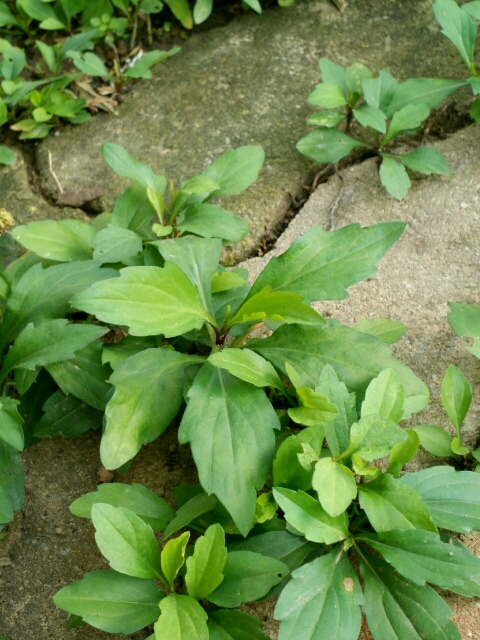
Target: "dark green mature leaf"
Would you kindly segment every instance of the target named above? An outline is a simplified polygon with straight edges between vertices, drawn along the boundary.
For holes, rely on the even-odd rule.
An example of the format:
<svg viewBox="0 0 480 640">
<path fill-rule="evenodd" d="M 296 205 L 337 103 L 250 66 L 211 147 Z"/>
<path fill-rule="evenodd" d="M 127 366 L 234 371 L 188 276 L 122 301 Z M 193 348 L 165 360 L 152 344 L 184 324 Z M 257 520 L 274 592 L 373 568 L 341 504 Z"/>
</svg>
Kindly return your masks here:
<svg viewBox="0 0 480 640">
<path fill-rule="evenodd" d="M 288 250 L 280 256 L 272 258 L 256 280 L 249 294 L 249 299 L 268 285 L 272 286 L 274 291 L 293 291 L 301 295 L 308 301 L 342 299 L 348 297 L 346 288 L 367 278 L 376 273 L 375 264 L 398 239 L 406 228 L 403 222 L 388 222 L 361 228 L 359 224 L 353 224 L 333 231 L 325 232 L 319 227 L 315 227 L 293 242 Z"/>
<path fill-rule="evenodd" d="M 249 229 L 248 225 L 243 219 L 236 216 L 231 212 L 220 207 L 204 203 L 198 203 L 188 206 L 184 213 L 184 218 L 181 223 L 177 224 L 177 229 L 183 232 L 192 233 L 205 238 L 220 238 L 231 243 L 236 243 L 243 239 L 248 233 Z"/>
<path fill-rule="evenodd" d="M 200 174 L 211 178 L 220 184 L 220 189 L 210 194 L 210 197 L 224 195 L 237 195 L 251 185 L 256 180 L 263 165 L 265 155 L 263 149 L 258 146 L 244 146 L 236 149 L 229 149 L 216 160 Z"/>
<path fill-rule="evenodd" d="M 153 348 L 157 346 L 155 337 L 138 337 L 127 335 L 120 343 L 110 344 L 104 344 L 102 354 L 102 364 L 108 364 L 114 370 L 126 359 L 146 349 Z"/>
<path fill-rule="evenodd" d="M 461 337 L 466 335 L 473 338 L 475 343 L 470 347 L 466 347 L 467 350 L 478 358 L 480 358 L 480 306 L 476 305 L 464 304 L 449 302 L 451 310 L 448 316 L 449 322 L 456 334 Z"/>
<path fill-rule="evenodd" d="M 225 369 L 235 376 L 258 387 L 263 387 L 270 386 L 277 389 L 283 389 L 284 386 L 272 365 L 266 360 L 254 352 L 248 349 L 229 348 L 219 352 L 212 353 L 207 360 L 216 367 Z"/>
<path fill-rule="evenodd" d="M 390 194 L 396 199 L 400 201 L 404 199 L 408 192 L 411 186 L 411 182 L 403 165 L 392 157 L 385 154 L 381 154 L 382 162 L 380 166 L 379 173 L 381 183 Z"/>
<path fill-rule="evenodd" d="M 100 230 L 93 238 L 92 243 L 94 248 L 93 259 L 103 264 L 121 262 L 139 254 L 143 247 L 142 242 L 142 238 L 135 232 L 129 229 L 118 226 L 114 224 L 111 224 Z"/>
<path fill-rule="evenodd" d="M 214 495 L 208 495 L 203 492 L 201 492 L 190 499 L 178 509 L 174 517 L 165 528 L 163 538 L 164 540 L 177 531 L 181 529 L 200 516 L 213 510 L 219 502 L 217 497 Z"/>
<path fill-rule="evenodd" d="M 346 156 L 355 148 L 370 148 L 366 144 L 351 137 L 336 129 L 316 129 L 300 139 L 296 146 L 297 150 L 304 155 L 312 159 L 319 164 L 330 163 L 334 163 Z"/>
<path fill-rule="evenodd" d="M 386 133 L 386 115 L 378 108 L 364 103 L 359 109 L 354 109 L 353 113 L 356 119 L 362 126 L 371 128 L 381 133 Z"/>
<path fill-rule="evenodd" d="M 317 500 L 302 491 L 294 491 L 284 488 L 274 488 L 273 492 L 276 501 L 284 512 L 285 518 L 292 526 L 303 534 L 307 540 L 325 544 L 333 544 L 348 537 L 348 521 L 345 513 L 333 518 L 325 511 Z"/>
<path fill-rule="evenodd" d="M 104 322 L 128 326 L 131 334 L 137 336 L 163 334 L 167 337 L 176 336 L 193 329 L 200 329 L 206 320 L 214 322 L 207 311 L 202 305 L 198 291 L 181 269 L 172 262 L 168 262 L 163 269 L 158 267 L 127 267 L 120 270 L 120 278 L 116 278 L 104 283 L 98 282 L 72 299 L 72 304 L 75 308 L 94 314 Z"/>
<path fill-rule="evenodd" d="M 406 332 L 406 327 L 403 323 L 389 320 L 387 319 L 376 318 L 374 319 L 363 319 L 356 323 L 355 322 L 354 328 L 359 331 L 378 337 L 387 344 L 392 344 L 398 341 Z"/>
<path fill-rule="evenodd" d="M 19 511 L 22 505 L 24 494 L 25 482 L 21 458 L 19 452 L 0 438 L 0 526 L 10 521 L 13 517 L 13 511 Z"/>
<path fill-rule="evenodd" d="M 365 100 L 368 105 L 381 109 L 385 114 L 385 109 L 391 100 L 394 92 L 399 82 L 388 72 L 384 70 L 380 70 L 378 78 L 367 78 L 362 81 L 362 88 Z"/>
<path fill-rule="evenodd" d="M 275 618 L 281 621 L 278 640 L 312 640 L 319 640 L 325 638 L 348 640 L 356 640 L 360 631 L 361 617 L 360 605 L 363 601 L 361 588 L 356 574 L 343 551 L 336 546 L 329 554 L 318 558 L 294 571 L 290 582 L 284 589 L 275 608 Z"/>
<path fill-rule="evenodd" d="M 469 70 L 475 69 L 474 62 L 474 51 L 477 27 L 475 22 L 466 12 L 462 10 L 454 0 L 436 0 L 433 6 L 433 10 L 436 18 L 442 29 L 442 33 L 453 43 Z"/>
<path fill-rule="evenodd" d="M 299 462 L 298 455 L 304 452 L 303 444 L 308 443 L 320 458 L 321 449 L 323 444 L 325 431 L 322 425 L 317 425 L 301 430 L 297 435 L 293 435 L 285 439 L 278 449 L 273 464 L 273 485 L 280 487 L 287 487 L 291 489 L 300 489 L 307 492 L 312 486 L 313 466 L 308 470 L 303 468 Z"/>
<path fill-rule="evenodd" d="M 101 411 L 93 408 L 75 396 L 69 395 L 65 395 L 60 389 L 50 396 L 43 406 L 44 414 L 39 421 L 34 424 L 29 435 L 35 439 L 49 438 L 59 435 L 65 438 L 71 438 L 86 432 L 91 429 L 99 429 L 102 425 L 102 421 L 103 415 Z"/>
<path fill-rule="evenodd" d="M 429 107 L 423 103 L 418 104 L 409 104 L 394 113 L 386 134 L 381 143 L 382 146 L 386 144 L 400 133 L 407 130 L 417 129 L 428 116 L 430 112 Z"/>
<path fill-rule="evenodd" d="M 459 89 L 467 85 L 469 81 L 463 80 L 447 80 L 431 78 L 416 78 L 407 80 L 396 87 L 391 100 L 385 110 L 387 118 L 391 118 L 397 112 L 408 105 L 424 104 L 430 109 L 438 107 L 443 100 Z"/>
<path fill-rule="evenodd" d="M 207 623 L 209 631 L 209 640 L 269 640 L 269 638 L 263 631 L 261 625 L 261 621 L 257 618 L 236 610 L 219 610 L 210 612 Z"/>
<path fill-rule="evenodd" d="M 95 537 L 96 542 L 101 552 L 115 570 L 134 577 L 149 579 L 162 579 L 162 574 L 160 562 L 160 552 L 152 528 L 139 517 L 127 508 L 97 503 L 92 506 L 91 517 L 96 530 Z"/>
<path fill-rule="evenodd" d="M 288 575 L 290 569 L 282 562 L 273 558 L 249 551 L 233 551 L 228 553 L 225 564 L 223 568 L 224 578 L 220 585 L 211 593 L 207 596 L 207 600 L 219 606 L 231 608 L 239 606 L 243 603 L 259 599 Z"/>
<path fill-rule="evenodd" d="M 393 369 L 389 368 L 384 370 L 374 379 L 370 383 L 367 389 L 364 402 L 362 403 L 361 414 L 362 418 L 370 414 L 374 414 L 383 418 L 397 422 L 401 420 L 403 413 L 404 391 L 403 387 Z"/>
<path fill-rule="evenodd" d="M 327 58 L 323 57 L 319 59 L 319 65 L 321 78 L 324 83 L 337 85 L 341 90 L 343 94 L 347 94 L 347 86 L 346 73 L 343 68 Z"/>
<path fill-rule="evenodd" d="M 93 250 L 92 242 L 95 232 L 91 225 L 76 219 L 67 219 L 59 221 L 49 220 L 35 221 L 28 224 L 15 227 L 11 232 L 15 240 L 27 249 L 36 253 L 41 257 L 61 262 L 81 261 L 91 259 Z"/>
<path fill-rule="evenodd" d="M 399 481 L 409 486 L 420 495 L 427 506 L 436 525 L 442 528 L 461 533 L 468 533 L 473 530 L 480 530 L 480 475 L 476 473 L 467 471 L 456 472 L 451 466 L 438 466 L 406 474 Z"/>
<path fill-rule="evenodd" d="M 5 396 L 0 396 L 0 438 L 12 447 L 18 451 L 22 451 L 24 447 L 24 437 L 22 425 L 24 421 L 18 411 L 17 407 L 21 401 Z"/>
<path fill-rule="evenodd" d="M 334 517 L 338 516 L 347 509 L 350 504 L 355 498 L 357 494 L 357 487 L 354 474 L 348 467 L 335 461 L 330 457 L 323 457 L 316 463 L 312 481 L 313 489 L 317 492 L 320 503 L 325 510 L 330 516 Z"/>
<path fill-rule="evenodd" d="M 214 524 L 207 529 L 204 535 L 196 541 L 193 555 L 188 558 L 186 562 L 186 568 L 185 583 L 187 588 L 188 594 L 198 600 L 205 598 L 220 585 L 224 578 L 223 570 L 227 557 L 227 550 L 225 546 L 225 534 L 222 528 L 219 524 Z"/>
<path fill-rule="evenodd" d="M 2 326 L 2 335 L 0 341 L 0 354 L 11 343 L 28 323 L 54 319 L 63 317 L 69 310 L 69 302 L 72 296 L 88 287 L 95 282 L 113 277 L 118 273 L 111 269 L 101 269 L 99 265 L 90 260 L 57 265 L 44 269 L 40 264 L 36 264 L 25 273 L 18 282 L 9 298 Z"/>
<path fill-rule="evenodd" d="M 333 456 L 338 456 L 347 449 L 349 441 L 350 427 L 357 418 L 355 407 L 352 403 L 347 389 L 344 383 L 339 380 L 335 371 L 331 365 L 326 365 L 322 370 L 316 391 L 325 394 L 337 407 L 339 414 L 330 422 L 324 422 L 325 435 L 328 446 Z"/>
<path fill-rule="evenodd" d="M 420 494 L 409 486 L 394 478 L 387 473 L 366 484 L 358 484 L 360 505 L 364 509 L 373 528 L 378 532 L 384 532 L 399 529 L 419 529 L 436 532 L 437 530 L 427 505 L 422 498 Z"/>
<path fill-rule="evenodd" d="M 58 591 L 53 598 L 56 606 L 71 613 L 78 615 L 87 623 L 94 627 L 107 632 L 129 634 L 141 629 L 157 620 L 160 600 L 165 597 L 155 584 L 149 581 L 125 575 L 109 570 L 88 572 L 82 579 L 71 584 Z"/>
<path fill-rule="evenodd" d="M 362 534 L 355 539 L 365 542 L 378 552 L 403 576 L 418 585 L 433 584 L 470 597 L 480 595 L 480 559 L 463 547 L 442 542 L 437 534 L 431 532 L 415 530 L 404 530 L 373 534 Z"/>
<path fill-rule="evenodd" d="M 206 622 L 207 620 L 207 614 L 198 602 L 189 596 L 179 595 L 172 593 L 163 599 L 160 603 L 161 614 L 154 626 L 155 636 L 155 640 L 199 640 L 209 640 L 209 634 Z"/>
<path fill-rule="evenodd" d="M 146 195 L 145 187 L 139 184 L 134 184 L 129 187 L 116 199 L 112 213 L 111 224 L 137 233 L 143 237 L 152 238 L 151 223 L 156 214 Z M 163 191 L 166 185 L 158 185 L 159 179 L 158 175 L 155 179 L 157 183 L 157 191 Z"/>
<path fill-rule="evenodd" d="M 165 430 L 178 412 L 183 400 L 183 390 L 184 370 L 187 365 L 204 362 L 202 357 L 185 355 L 170 349 L 145 349 L 118 365 L 110 380 L 116 389 L 106 408 L 106 425 L 100 448 L 102 462 L 108 468 L 117 468 L 132 458 L 142 446 L 154 440 Z"/>
<path fill-rule="evenodd" d="M 183 443 L 190 442 L 194 459 L 197 465 L 201 484 L 207 493 L 215 493 L 230 513 L 242 534 L 246 535 L 253 524 L 256 496 L 255 490 L 262 487 L 272 464 L 274 452 L 274 429 L 279 427 L 278 418 L 269 401 L 262 390 L 233 376 L 223 369 L 218 369 L 207 363 L 200 371 L 188 393 L 188 403 L 179 430 L 179 441 Z"/>
<path fill-rule="evenodd" d="M 136 483 L 131 485 L 122 483 L 99 484 L 96 491 L 85 494 L 70 504 L 70 512 L 77 517 L 90 518 L 93 505 L 99 503 L 107 504 L 117 507 L 122 506 L 129 509 L 155 530 L 163 530 L 171 519 L 173 515 L 173 509 L 160 497 L 143 485 Z"/>
<path fill-rule="evenodd" d="M 250 340 L 247 344 L 249 348 L 259 353 L 273 364 L 277 370 L 287 373 L 285 363 L 290 363 L 310 381 L 312 387 L 316 387 L 324 366 L 330 364 L 349 390 L 362 396 L 370 381 L 386 368 L 393 368 L 405 390 L 404 418 L 410 417 L 411 413 L 419 411 L 425 407 L 429 398 L 429 393 L 425 384 L 415 376 L 409 368 L 393 358 L 388 346 L 379 339 L 346 327 L 329 324 L 324 327 L 310 327 L 302 325 L 285 325 L 276 330 L 270 338 Z"/>
<path fill-rule="evenodd" d="M 298 567 L 311 552 L 318 548 L 316 544 L 308 541 L 304 538 L 284 530 L 282 531 L 271 531 L 250 537 L 243 541 L 236 543 L 231 543 L 228 545 L 229 551 L 238 551 L 236 550 L 250 551 L 274 558 L 281 561 L 286 564 L 291 571 Z"/>
<path fill-rule="evenodd" d="M 365 603 L 363 608 L 366 615 L 369 628 L 375 640 L 461 640 L 460 634 L 451 620 L 452 612 L 442 598 L 431 587 L 415 585 L 401 576 L 385 562 L 362 549 L 359 553 L 361 559 L 360 568 L 364 584 Z"/>
<path fill-rule="evenodd" d="M 436 173 L 446 175 L 452 175 L 452 173 L 445 158 L 438 152 L 434 149 L 430 147 L 418 147 L 418 148 L 408 153 L 399 155 L 397 157 L 400 162 L 405 166 L 415 171 L 426 174 Z"/>
<path fill-rule="evenodd" d="M 17 367 L 31 369 L 74 357 L 76 352 L 108 332 L 108 328 L 92 325 L 84 325 L 68 323 L 67 319 L 56 319 L 46 321 L 36 327 L 31 323 L 25 327 L 17 338 L 14 345 L 10 348 L 4 362 L 2 377 L 6 376 L 8 372 Z"/>
<path fill-rule="evenodd" d="M 470 406 L 472 398 L 472 391 L 471 384 L 461 371 L 461 370 L 454 365 L 449 365 L 448 369 L 442 382 L 442 402 L 447 413 L 456 430 L 458 439 L 461 439 L 461 426 Z"/>
<path fill-rule="evenodd" d="M 104 160 L 113 171 L 119 175 L 126 177 L 136 182 L 141 184 L 145 187 L 150 187 L 155 190 L 157 186 L 154 174 L 150 166 L 138 161 L 124 149 L 117 145 L 108 143 L 102 146 L 102 155 Z"/>
</svg>

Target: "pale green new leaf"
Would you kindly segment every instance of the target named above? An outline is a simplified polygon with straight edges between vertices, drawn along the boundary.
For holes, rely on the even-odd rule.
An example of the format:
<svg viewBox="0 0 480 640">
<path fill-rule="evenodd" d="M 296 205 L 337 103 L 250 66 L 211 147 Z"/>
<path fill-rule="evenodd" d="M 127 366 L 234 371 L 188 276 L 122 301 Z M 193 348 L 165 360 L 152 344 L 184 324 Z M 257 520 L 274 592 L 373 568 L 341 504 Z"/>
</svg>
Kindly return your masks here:
<svg viewBox="0 0 480 640">
<path fill-rule="evenodd" d="M 294 528 L 302 533 L 308 541 L 326 544 L 333 544 L 348 538 L 348 522 L 345 512 L 334 518 L 325 511 L 317 500 L 302 491 L 295 491 L 285 488 L 274 488 L 273 491 L 276 502 L 284 512 L 285 518 Z"/>
<path fill-rule="evenodd" d="M 435 425 L 418 425 L 413 428 L 419 437 L 421 446 L 433 455 L 440 457 L 452 457 L 452 436 L 442 427 Z"/>
<path fill-rule="evenodd" d="M 119 175 L 130 179 L 141 184 L 145 187 L 150 187 L 156 191 L 156 179 L 150 166 L 137 160 L 132 156 L 123 148 L 115 144 L 107 143 L 102 146 L 102 155 L 104 160 L 113 171 Z"/>
<path fill-rule="evenodd" d="M 325 435 L 329 449 L 334 457 L 338 456 L 347 449 L 349 441 L 350 427 L 357 419 L 357 415 L 355 407 L 352 403 L 349 393 L 344 383 L 340 381 L 333 367 L 328 363 L 323 369 L 320 376 L 318 385 L 314 391 L 321 393 L 327 396 L 337 408 L 338 414 L 333 420 L 324 422 Z"/>
<path fill-rule="evenodd" d="M 291 419 L 300 424 L 311 426 L 321 423 L 331 421 L 338 415 L 338 410 L 335 404 L 331 402 L 329 398 L 323 394 L 306 387 L 298 387 L 296 391 L 300 403 L 298 407 L 288 409 L 288 414 Z"/>
<path fill-rule="evenodd" d="M 403 165 L 392 157 L 385 154 L 381 154 L 382 160 L 379 171 L 379 175 L 381 183 L 390 194 L 396 199 L 400 201 L 404 199 L 408 192 L 411 186 L 411 182 Z"/>
<path fill-rule="evenodd" d="M 403 430 L 407 437 L 403 442 L 396 445 L 390 450 L 388 472 L 392 474 L 395 478 L 398 478 L 400 473 L 401 468 L 415 456 L 418 450 L 420 443 L 419 435 L 412 429 L 407 428 Z"/>
<path fill-rule="evenodd" d="M 193 29 L 193 18 L 190 7 L 187 0 L 165 0 L 165 4 L 167 4 L 171 10 L 173 14 L 186 29 Z M 172 636 L 172 640 L 178 640 L 176 638 L 174 639 Z M 197 640 L 193 638 L 192 636 L 192 640 Z"/>
<path fill-rule="evenodd" d="M 88 573 L 79 581 L 74 582 L 57 592 L 53 599 L 56 606 L 70 613 L 80 616 L 85 622 L 98 629 L 111 633 L 131 634 L 157 621 L 159 602 L 165 595 L 156 585 L 149 581 L 125 575 L 109 570 L 102 570 Z"/>
<path fill-rule="evenodd" d="M 362 126 L 371 128 L 381 133 L 386 133 L 386 115 L 378 108 L 367 104 L 363 104 L 357 109 L 353 109 L 353 114 L 356 119 Z"/>
<path fill-rule="evenodd" d="M 466 12 L 462 10 L 454 0 L 436 0 L 433 6 L 434 14 L 442 29 L 442 33 L 449 38 L 459 52 L 462 59 L 470 70 L 475 69 L 474 62 L 474 51 L 477 27 L 475 22 Z"/>
<path fill-rule="evenodd" d="M 92 242 L 94 248 L 93 259 L 102 263 L 112 263 L 121 262 L 137 255 L 143 250 L 142 238 L 132 230 L 118 226 L 114 224 L 110 224 L 95 235 Z"/>
<path fill-rule="evenodd" d="M 96 231 L 91 226 L 79 220 L 71 219 L 58 221 L 50 220 L 35 221 L 28 224 L 15 227 L 11 232 L 15 240 L 27 249 L 36 253 L 41 257 L 61 262 L 71 262 L 91 259 L 93 250 L 92 241 Z"/>
<path fill-rule="evenodd" d="M 88 51 L 82 53 L 78 51 L 71 50 L 66 53 L 66 57 L 71 58 L 75 66 L 83 73 L 89 76 L 109 79 L 111 77 L 109 71 L 100 57 L 93 53 Z M 104 157 L 105 161 L 111 166 L 107 159 Z"/>
<path fill-rule="evenodd" d="M 208 362 L 219 368 L 225 369 L 235 376 L 258 387 L 272 387 L 278 389 L 284 389 L 283 384 L 271 363 L 266 360 L 262 357 L 249 349 L 228 348 L 221 351 L 212 353 L 209 357 Z"/>
<path fill-rule="evenodd" d="M 5 396 L 0 396 L 0 439 L 1 439 L 16 450 L 22 451 L 24 447 L 24 435 L 22 425 L 24 421 L 18 411 L 18 406 L 21 401 Z"/>
<path fill-rule="evenodd" d="M 458 439 L 461 439 L 461 427 L 470 406 L 472 399 L 472 391 L 471 384 L 458 367 L 450 364 L 442 382 L 442 403 L 448 415 L 456 430 Z"/>
<path fill-rule="evenodd" d="M 464 3 L 461 7 L 462 11 L 466 11 L 466 12 L 477 20 L 480 20 L 480 0 L 474 0 L 469 2 Z"/>
<path fill-rule="evenodd" d="M 361 418 L 365 417 L 370 414 L 374 414 L 383 418 L 397 422 L 401 420 L 403 415 L 404 391 L 403 387 L 393 369 L 389 368 L 384 370 L 375 378 L 370 383 L 366 392 L 364 401 L 361 408 Z"/>
<path fill-rule="evenodd" d="M 420 494 L 407 485 L 396 479 L 387 473 L 368 483 L 358 485 L 360 505 L 364 509 L 373 528 L 378 532 L 384 532 L 399 529 L 421 529 L 436 532 L 437 530 L 427 505 L 422 498 Z"/>
<path fill-rule="evenodd" d="M 186 547 L 190 537 L 190 532 L 188 531 L 179 536 L 168 541 L 165 545 L 161 553 L 161 568 L 171 591 L 174 591 L 174 581 L 185 560 Z"/>
<path fill-rule="evenodd" d="M 209 612 L 209 618 L 207 622 L 209 633 L 209 640 L 269 640 L 269 638 L 263 631 L 261 625 L 261 621 L 257 618 L 242 612 L 234 610 L 218 610 Z"/>
<path fill-rule="evenodd" d="M 356 323 L 355 322 L 354 328 L 359 331 L 378 337 L 387 344 L 392 344 L 398 341 L 406 332 L 406 327 L 403 323 L 389 320 L 387 319 L 376 318 L 374 319 L 363 319 Z"/>
<path fill-rule="evenodd" d="M 405 432 L 394 422 L 387 418 L 383 418 L 375 414 L 369 413 L 351 426 L 350 437 L 350 441 L 347 454 L 350 455 L 355 452 L 362 458 L 369 461 L 387 456 L 392 448 L 406 439 Z"/>
<path fill-rule="evenodd" d="M 307 101 L 311 105 L 323 107 L 328 109 L 335 108 L 346 105 L 346 99 L 344 94 L 340 88 L 333 84 L 322 83 L 317 85 L 314 91 L 308 96 Z"/>
<path fill-rule="evenodd" d="M 201 369 L 188 393 L 188 403 L 179 430 L 179 440 L 182 444 L 190 442 L 202 486 L 207 493 L 214 493 L 228 510 L 242 534 L 246 536 L 252 525 L 255 511 L 256 493 L 263 485 L 270 470 L 274 454 L 274 429 L 279 428 L 279 420 L 270 402 L 262 390 L 233 376 L 227 371 L 207 363 Z"/>
<path fill-rule="evenodd" d="M 203 362 L 203 358 L 196 356 L 188 356 L 170 349 L 157 348 L 144 350 L 126 360 L 118 366 L 110 379 L 116 391 L 106 407 L 106 424 L 100 448 L 102 463 L 109 469 L 117 468 L 135 456 L 142 446 L 154 440 L 167 428 L 179 410 L 183 399 L 184 368 L 189 365 Z"/>
<path fill-rule="evenodd" d="M 127 325 L 131 335 L 140 336 L 163 334 L 167 337 L 176 336 L 194 329 L 200 329 L 206 320 L 214 322 L 207 310 L 202 305 L 198 290 L 180 268 L 172 262 L 167 262 L 164 268 L 154 267 L 127 267 L 120 270 L 120 277 L 95 284 L 72 299 L 72 307 L 95 315 L 104 322 L 120 325 Z"/>
<path fill-rule="evenodd" d="M 327 513 L 334 518 L 344 512 L 348 507 L 357 494 L 357 487 L 354 474 L 350 469 L 340 463 L 336 462 L 330 457 L 326 457 L 321 459 L 316 463 L 312 481 L 313 489 L 317 492 L 320 503 Z"/>
<path fill-rule="evenodd" d="M 164 531 L 163 540 L 167 539 L 172 534 L 181 529 L 200 516 L 213 510 L 219 502 L 215 495 L 208 495 L 202 492 L 193 497 L 180 507 L 175 514 L 174 518 L 170 520 Z"/>
<path fill-rule="evenodd" d="M 96 530 L 95 539 L 100 551 L 108 561 L 113 569 L 130 576 L 141 578 L 162 580 L 162 574 L 160 560 L 160 552 L 152 528 L 140 518 L 127 508 L 98 503 L 92 506 L 91 513 L 92 522 Z"/>
<path fill-rule="evenodd" d="M 277 603 L 274 614 L 276 619 L 280 620 L 279 640 L 307 640 L 319 640 L 325 638 L 348 640 L 356 640 L 360 632 L 361 616 L 360 606 L 363 602 L 362 592 L 357 576 L 347 557 L 339 548 L 335 547 L 330 553 L 302 566 L 294 571 L 291 580 L 284 589 Z"/>
<path fill-rule="evenodd" d="M 265 155 L 263 149 L 258 146 L 245 146 L 235 149 L 230 149 L 223 154 L 204 170 L 201 175 L 210 177 L 220 185 L 221 188 L 211 194 L 216 196 L 225 195 L 237 195 L 250 186 L 256 180 L 263 165 Z"/>
<path fill-rule="evenodd" d="M 207 614 L 198 602 L 189 596 L 179 595 L 173 593 L 161 600 L 160 605 L 161 614 L 154 626 L 155 636 L 155 640 L 209 640 L 209 634 L 206 622 L 207 620 Z"/>
<path fill-rule="evenodd" d="M 307 491 L 312 488 L 312 478 L 314 469 L 313 464 L 309 470 L 303 468 L 299 462 L 298 456 L 304 452 L 303 444 L 308 443 L 317 454 L 319 458 L 324 439 L 324 430 L 323 425 L 317 425 L 303 429 L 296 435 L 290 436 L 283 441 L 277 451 L 275 459 L 273 463 L 273 484 L 278 487 L 285 487 Z"/>
<path fill-rule="evenodd" d="M 253 601 L 263 597 L 274 586 L 283 580 L 289 573 L 288 567 L 282 562 L 273 558 L 249 551 L 233 551 L 228 553 L 223 569 L 224 578 L 220 585 L 205 598 L 218 606 L 232 608 L 239 606 L 244 603 Z"/>
<path fill-rule="evenodd" d="M 418 148 L 408 153 L 396 156 L 403 165 L 415 171 L 426 174 L 437 173 L 435 174 L 452 175 L 452 173 L 445 158 L 437 151 L 430 147 L 418 147 Z"/>
<path fill-rule="evenodd" d="M 353 138 L 336 129 L 316 129 L 300 139 L 296 146 L 297 150 L 304 155 L 312 159 L 319 164 L 334 163 L 346 156 L 355 148 L 369 148 L 367 144 Z"/>
<path fill-rule="evenodd" d="M 186 566 L 185 584 L 189 595 L 198 600 L 205 598 L 220 585 L 224 578 L 223 570 L 227 557 L 227 550 L 225 546 L 225 534 L 222 528 L 219 524 L 214 524 L 208 528 L 203 536 L 196 541 L 193 555 L 187 559 Z"/>
</svg>

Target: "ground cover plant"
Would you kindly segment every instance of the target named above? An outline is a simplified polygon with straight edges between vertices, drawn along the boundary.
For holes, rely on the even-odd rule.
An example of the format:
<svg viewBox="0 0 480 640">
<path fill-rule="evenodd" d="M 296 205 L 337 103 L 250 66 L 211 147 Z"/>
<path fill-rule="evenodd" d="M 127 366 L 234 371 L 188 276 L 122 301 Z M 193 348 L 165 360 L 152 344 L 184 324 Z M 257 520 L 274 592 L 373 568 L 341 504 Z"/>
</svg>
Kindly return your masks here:
<svg viewBox="0 0 480 640">
<path fill-rule="evenodd" d="M 355 149 L 361 149 L 370 155 L 378 156 L 380 161 L 379 174 L 381 183 L 394 198 L 402 200 L 412 185 L 406 169 L 426 174 L 435 173 L 449 175 L 450 170 L 446 161 L 434 148 L 418 145 L 413 136 L 430 116 L 431 110 L 437 108 L 449 95 L 470 84 L 474 97 L 480 93 L 480 82 L 474 60 L 474 49 L 480 10 L 480 1 L 468 2 L 459 7 L 454 0 L 435 0 L 433 11 L 444 35 L 451 40 L 468 68 L 469 77 L 465 79 L 447 80 L 432 78 L 409 79 L 400 83 L 387 71 L 381 70 L 376 78 L 364 64 L 355 63 L 344 69 L 327 58 L 321 58 L 319 64 L 322 81 L 308 97 L 308 103 L 322 108 L 309 118 L 308 123 L 317 127 L 297 143 L 298 151 L 320 163 L 335 163 L 347 156 Z M 469 112 L 473 120 L 480 124 L 480 97 L 476 97 Z M 414 146 L 413 150 L 405 151 L 405 145 Z"/>
</svg>

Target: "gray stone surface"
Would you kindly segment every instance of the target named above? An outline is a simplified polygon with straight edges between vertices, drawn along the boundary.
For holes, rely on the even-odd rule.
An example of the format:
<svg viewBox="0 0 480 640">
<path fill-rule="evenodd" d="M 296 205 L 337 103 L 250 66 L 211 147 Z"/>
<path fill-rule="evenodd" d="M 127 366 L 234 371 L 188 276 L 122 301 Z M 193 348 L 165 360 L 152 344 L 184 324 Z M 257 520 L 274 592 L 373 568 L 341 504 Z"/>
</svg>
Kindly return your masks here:
<svg viewBox="0 0 480 640">
<path fill-rule="evenodd" d="M 465 73 L 460 59 L 453 47 L 440 33 L 432 13 L 430 0 L 351 0 L 346 12 L 340 14 L 331 3 L 321 0 L 298 0 L 292 7 L 237 19 L 225 27 L 194 36 L 184 45 L 180 54 L 157 66 L 151 81 L 138 84 L 126 97 L 117 117 L 101 114 L 80 127 L 67 127 L 54 137 L 50 136 L 39 145 L 37 157 L 44 186 L 49 195 L 54 196 L 57 188 L 48 171 L 47 152 L 51 149 L 55 171 L 64 189 L 71 190 L 96 185 L 107 189 L 102 205 L 107 210 L 127 182 L 119 178 L 104 164 L 100 154 L 101 145 L 106 142 L 121 144 L 139 159 L 152 165 L 156 173 L 164 173 L 178 182 L 199 171 L 228 148 L 248 144 L 260 144 L 266 151 L 265 168 L 255 186 L 239 197 L 223 203 L 250 222 L 251 233 L 237 253 L 245 256 L 275 222 L 282 218 L 289 200 L 288 192 L 295 194 L 311 179 L 313 164 L 296 151 L 295 143 L 310 130 L 305 121 L 313 109 L 304 102 L 319 80 L 317 60 L 324 55 L 345 66 L 359 60 L 376 71 L 385 67 L 400 78 L 425 76 L 442 77 L 463 77 Z"/>
</svg>

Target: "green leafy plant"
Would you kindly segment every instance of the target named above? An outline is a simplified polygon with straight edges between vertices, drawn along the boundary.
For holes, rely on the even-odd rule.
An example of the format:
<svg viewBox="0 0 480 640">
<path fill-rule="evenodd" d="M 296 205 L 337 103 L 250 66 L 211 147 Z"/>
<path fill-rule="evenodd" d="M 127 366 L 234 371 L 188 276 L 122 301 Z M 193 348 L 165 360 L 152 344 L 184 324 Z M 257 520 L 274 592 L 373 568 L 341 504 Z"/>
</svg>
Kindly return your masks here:
<svg viewBox="0 0 480 640">
<path fill-rule="evenodd" d="M 381 161 L 379 172 L 381 183 L 394 198 L 401 200 L 405 197 L 411 185 L 406 169 L 426 174 L 435 173 L 449 175 L 450 171 L 445 159 L 434 148 L 413 144 L 416 148 L 407 152 L 398 149 L 399 138 L 404 143 L 413 141 L 411 134 L 416 132 L 429 116 L 431 111 L 455 91 L 470 84 L 474 95 L 480 93 L 480 84 L 474 64 L 474 48 L 477 25 L 475 18 L 480 20 L 480 5 L 479 1 L 466 3 L 460 8 L 454 0 L 436 0 L 432 8 L 444 34 L 453 42 L 469 69 L 470 77 L 465 80 L 446 80 L 431 78 L 410 79 L 400 83 L 388 72 L 383 69 L 375 79 L 370 70 L 362 64 L 355 63 L 344 69 L 326 58 L 321 58 L 319 64 L 322 81 L 306 100 L 311 104 L 323 108 L 309 117 L 308 123 L 317 127 L 298 142 L 297 149 L 303 154 L 319 163 L 335 163 L 359 148 L 369 155 L 377 155 Z M 480 123 L 480 98 L 475 98 L 470 114 L 473 119 Z"/>
</svg>

